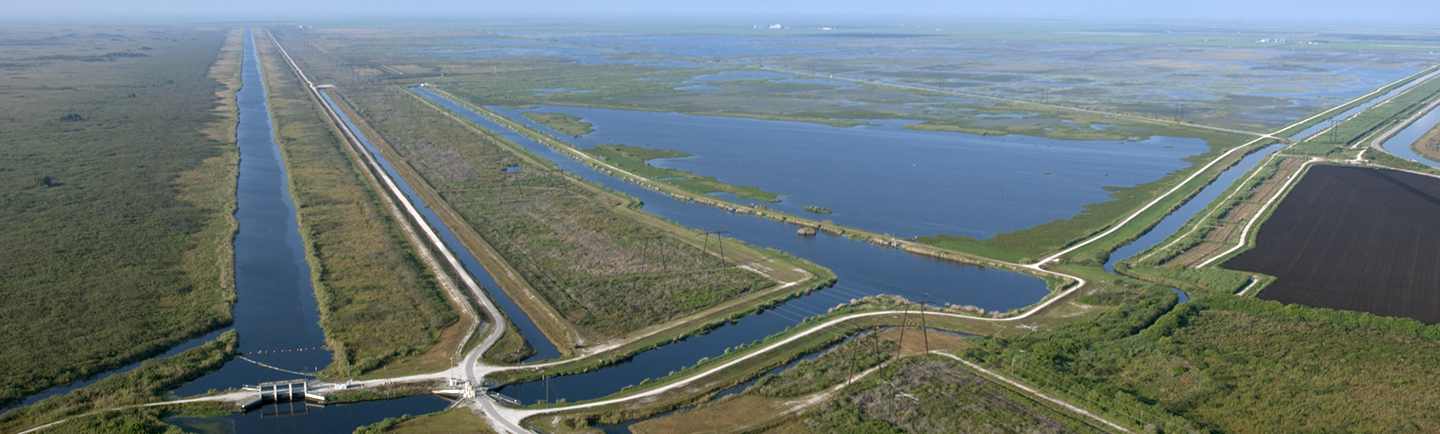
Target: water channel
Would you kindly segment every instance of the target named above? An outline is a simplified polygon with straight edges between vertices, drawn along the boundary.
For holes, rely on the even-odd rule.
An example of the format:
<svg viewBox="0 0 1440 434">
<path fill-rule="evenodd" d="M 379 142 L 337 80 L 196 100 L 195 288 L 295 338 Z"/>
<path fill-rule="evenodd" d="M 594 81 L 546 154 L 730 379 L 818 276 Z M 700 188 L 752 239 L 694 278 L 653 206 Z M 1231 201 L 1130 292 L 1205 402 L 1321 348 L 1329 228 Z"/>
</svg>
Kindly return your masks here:
<svg viewBox="0 0 1440 434">
<path fill-rule="evenodd" d="M 584 374 L 558 377 L 548 380 L 549 400 L 565 399 L 570 402 L 601 397 L 690 365 L 702 358 L 723 355 L 726 349 L 758 340 L 798 324 L 803 318 L 818 315 L 839 304 L 870 295 L 895 294 L 917 301 L 924 300 L 1004 311 L 1034 304 L 1048 293 L 1042 280 L 1023 274 L 945 262 L 842 237 L 821 234 L 814 237 L 797 237 L 794 226 L 673 199 L 665 195 L 593 170 L 582 163 L 508 129 L 468 109 L 423 88 L 413 88 L 421 95 L 553 162 L 561 168 L 587 180 L 643 200 L 645 211 L 687 227 L 713 231 L 726 230 L 728 236 L 754 246 L 774 248 L 814 262 L 833 270 L 839 278 L 835 286 L 789 302 L 702 335 L 636 355 L 630 362 Z M 539 382 L 508 386 L 501 392 L 530 404 L 547 398 L 546 384 Z"/>
<path fill-rule="evenodd" d="M 1381 144 L 1384 150 L 1399 157 L 1440 169 L 1440 162 L 1434 161 L 1417 154 L 1411 147 L 1420 137 L 1440 123 L 1440 108 L 1431 111 L 1403 129 Z"/>
<path fill-rule="evenodd" d="M 236 96 L 239 113 L 237 143 L 240 153 L 236 217 L 240 225 L 234 241 L 237 300 L 234 310 L 234 325 L 241 339 L 239 349 L 246 358 L 294 371 L 314 372 L 332 363 L 319 326 L 319 313 L 283 159 L 275 139 L 263 79 L 255 50 L 253 34 L 246 30 L 241 87 Z M 193 432 L 248 433 L 349 433 L 358 427 L 403 414 L 420 414 L 440 411 L 449 403 L 430 395 L 402 399 L 323 407 L 287 403 L 217 418 L 174 418 L 167 421 Z M 296 379 L 299 375 L 270 369 L 236 358 L 216 372 L 174 390 L 176 395 L 185 396 L 270 381 Z M 304 417 L 278 417 L 303 413 Z"/>
<path fill-rule="evenodd" d="M 1164 218 L 1141 237 L 1112 251 L 1104 267 L 1107 272 L 1114 273 L 1113 265 L 1119 261 L 1124 260 L 1149 249 L 1178 231 L 1186 223 L 1209 205 L 1238 179 L 1255 167 L 1267 156 L 1285 147 L 1285 144 L 1275 144 L 1251 153 L 1223 172 L 1210 184 L 1204 188 L 1182 206 Z"/>
</svg>

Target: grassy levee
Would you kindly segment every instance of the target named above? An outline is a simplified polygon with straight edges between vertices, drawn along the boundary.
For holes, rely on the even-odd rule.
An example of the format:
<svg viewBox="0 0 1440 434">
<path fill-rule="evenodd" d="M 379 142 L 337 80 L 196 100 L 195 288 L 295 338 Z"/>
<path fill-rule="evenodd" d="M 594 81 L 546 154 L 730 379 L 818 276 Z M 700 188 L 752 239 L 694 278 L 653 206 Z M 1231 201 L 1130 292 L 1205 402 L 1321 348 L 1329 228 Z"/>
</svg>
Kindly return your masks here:
<svg viewBox="0 0 1440 434">
<path fill-rule="evenodd" d="M 383 434 L 387 433 L 402 434 L 493 434 L 494 432 L 485 420 L 473 413 L 469 409 L 461 407 L 442 412 L 415 416 L 409 415 L 393 418 L 389 418 L 371 425 L 357 428 L 354 434 Z"/>
<path fill-rule="evenodd" d="M 807 320 L 797 326 L 754 342 L 729 349 L 722 355 L 672 373 L 666 377 L 645 382 L 594 402 L 635 395 L 700 374 L 760 349 L 765 349 L 764 353 L 720 371 L 712 373 L 687 385 L 653 397 L 602 406 L 559 412 L 561 423 L 574 427 L 596 423 L 615 423 L 655 414 L 709 399 L 715 392 L 746 381 L 853 333 L 879 327 L 907 324 L 914 328 L 920 320 L 913 309 L 907 317 L 898 311 L 910 302 L 890 296 L 864 298 L 853 304 L 836 306 L 827 313 Z M 1130 284 L 1101 282 L 1087 288 L 1077 299 L 1051 305 L 1043 314 L 1026 320 L 1025 324 L 988 321 L 951 315 L 927 315 L 925 322 L 930 328 L 987 336 L 1017 336 L 1031 333 L 1035 326 L 1044 327 L 1071 322 L 1069 318 L 1079 315 L 1099 315 L 1115 309 L 1095 310 L 1094 297 L 1108 297 L 1109 289 L 1116 288 L 1126 291 Z M 617 351 L 615 356 L 593 363 L 575 363 L 547 368 L 543 374 L 547 376 L 583 372 L 599 368 L 606 364 L 623 362 L 630 355 Z M 850 314 L 884 311 L 892 313 L 854 318 L 795 340 L 783 347 L 767 349 L 771 344 L 804 332 L 833 319 Z M 528 370 L 502 372 L 495 375 L 498 380 L 514 382 L 539 380 L 542 374 Z M 908 348 L 919 345 L 918 331 L 912 330 L 905 341 Z M 547 415 L 530 419 L 532 423 L 549 427 L 553 417 Z M 964 313 L 960 307 L 942 310 L 948 313 Z M 564 406 L 560 403 L 531 406 L 537 408 Z"/>
<path fill-rule="evenodd" d="M 1396 88 L 1403 86 L 1430 73 L 1440 69 L 1440 64 L 1420 71 L 1372 92 L 1369 97 L 1352 101 L 1339 107 L 1322 110 L 1321 114 L 1327 112 L 1334 114 L 1338 114 L 1384 95 Z M 1328 120 L 1328 116 L 1318 116 L 1313 119 L 1292 126 L 1275 134 L 1276 137 L 1287 138 L 1296 134 L 1308 128 Z"/>
<path fill-rule="evenodd" d="M 452 211 L 465 219 L 453 227 L 459 233 L 475 230 L 471 239 L 485 243 L 475 250 L 485 256 L 492 256 L 497 267 L 487 269 L 560 348 L 593 345 L 595 341 L 650 333 L 650 329 L 697 312 L 711 312 L 718 305 L 774 290 L 795 291 L 778 283 L 802 283 L 815 273 L 792 271 L 799 263 L 787 256 L 745 247 L 731 239 L 723 263 L 709 246 L 710 254 L 704 254 L 704 237 L 634 209 L 638 204 L 634 200 L 549 169 L 547 161 L 430 105 L 399 87 L 348 92 L 351 103 L 363 108 L 356 111 L 367 117 L 389 147 L 401 143 L 399 156 L 421 177 L 416 190 L 441 186 L 435 194 L 442 216 Z M 639 305 L 634 298 L 643 292 L 656 296 Z M 520 165 L 523 172 L 502 173 L 499 168 Z M 500 249 L 490 255 L 477 251 L 500 245 Z M 599 299 L 622 290 L 623 298 Z M 597 255 L 609 255 L 605 263 L 596 262 Z"/>
<path fill-rule="evenodd" d="M 1440 96 L 1440 79 L 1432 79 L 1427 82 L 1419 84 L 1388 100 L 1375 105 L 1353 117 L 1342 121 L 1332 127 L 1320 132 L 1289 148 L 1288 152 L 1304 155 L 1334 155 L 1353 145 L 1361 144 L 1365 146 L 1369 146 L 1369 141 L 1402 122 L 1408 119 Z"/>
<path fill-rule="evenodd" d="M 0 35 L 0 55 L 14 61 L 0 81 L 0 97 L 6 101 L 0 129 L 0 264 L 0 382 L 0 405 L 8 405 L 32 393 L 95 375 L 160 353 L 171 346 L 230 323 L 234 293 L 231 240 L 236 226 L 233 217 L 237 154 L 232 141 L 236 117 L 232 94 L 239 86 L 240 33 L 220 29 L 120 28 L 106 35 L 80 35 L 66 29 L 41 27 Z M 46 45 L 29 45 L 35 38 L 46 38 Z"/>
<path fill-rule="evenodd" d="M 1248 149 L 1234 153 L 1209 169 L 1202 175 L 1197 177 L 1180 190 L 1144 212 L 1133 221 L 1121 229 L 1067 255 L 1068 259 L 1082 265 L 1101 266 L 1107 261 L 1111 252 L 1118 248 L 1143 236 L 1162 220 L 1189 201 L 1192 197 L 1211 184 L 1223 172 L 1239 162 L 1247 155 L 1271 145 L 1273 141 L 1261 141 L 1251 145 Z"/>
<path fill-rule="evenodd" d="M 1430 160 L 1440 162 L 1440 124 L 1436 124 L 1414 143 L 1410 145 L 1412 150 L 1417 154 Z"/>
<path fill-rule="evenodd" d="M 1111 188 L 1113 200 L 1087 205 L 1081 213 L 1068 219 L 1054 221 L 1031 228 L 999 234 L 980 241 L 969 237 L 942 235 L 917 238 L 920 242 L 947 249 L 1014 262 L 1032 262 L 1047 253 L 1058 251 L 1105 230 L 1176 185 L 1216 158 L 1239 145 L 1250 141 L 1252 137 L 1238 134 L 1203 130 L 1185 130 L 1175 126 L 1173 133 L 1205 139 L 1211 148 L 1209 152 L 1189 157 L 1184 160 L 1192 163 L 1191 167 L 1174 172 L 1158 180 L 1128 188 Z M 1145 218 L 1131 221 L 1123 231 L 1117 231 L 1114 235 L 1130 232 L 1123 237 L 1096 247 L 1107 252 L 1114 249 L 1115 243 L 1140 236 L 1133 231 L 1143 231 L 1158 222 L 1174 205 L 1167 207 L 1161 204 L 1159 213 L 1146 212 Z M 1221 173 L 1216 168 L 1227 165 L 1222 163 L 1214 165 L 1210 172 L 1193 180 L 1190 187 L 1175 193 L 1173 201 L 1189 197 Z M 1084 259 L 1102 259 L 1103 255 L 1092 253 Z"/>
<path fill-rule="evenodd" d="M 157 418 L 133 414 L 116 419 L 94 416 L 75 417 L 94 411 L 162 401 L 167 392 L 219 368 L 237 354 L 238 334 L 233 330 L 223 334 L 214 341 L 170 357 L 146 361 L 134 370 L 110 376 L 94 384 L 42 400 L 32 405 L 11 411 L 0 417 L 0 432 L 15 432 L 67 418 L 72 418 L 65 423 L 47 430 L 90 432 L 138 432 L 125 430 L 132 426 L 163 427 Z M 104 428 L 91 431 L 98 423 Z M 61 428 L 69 425 L 72 429 Z"/>
<path fill-rule="evenodd" d="M 256 37 L 266 77 L 267 95 L 276 131 L 276 140 L 284 157 L 321 314 L 320 325 L 335 356 L 330 370 L 333 375 L 352 378 L 389 364 L 420 364 L 409 369 L 431 372 L 451 366 L 450 356 L 469 324 L 459 324 L 455 308 L 447 302 L 436 279 L 411 249 L 394 218 L 386 211 L 374 185 L 355 163 L 357 156 L 344 145 L 286 63 L 264 38 Z M 449 327 L 448 345 L 437 345 Z"/>
</svg>

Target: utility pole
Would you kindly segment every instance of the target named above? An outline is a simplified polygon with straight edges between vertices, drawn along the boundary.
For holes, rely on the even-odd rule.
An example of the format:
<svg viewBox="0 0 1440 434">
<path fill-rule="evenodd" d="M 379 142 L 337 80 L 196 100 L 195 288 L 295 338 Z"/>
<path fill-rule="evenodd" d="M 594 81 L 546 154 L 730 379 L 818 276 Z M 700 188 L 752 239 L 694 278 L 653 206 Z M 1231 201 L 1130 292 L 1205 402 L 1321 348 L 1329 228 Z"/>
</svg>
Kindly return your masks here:
<svg viewBox="0 0 1440 434">
<path fill-rule="evenodd" d="M 925 322 L 925 309 L 927 305 L 935 304 L 931 301 L 923 301 L 916 303 L 920 305 L 919 311 L 922 323 L 921 329 L 925 344 L 925 350 L 927 354 L 930 352 L 930 348 L 928 344 L 928 327 Z"/>
<path fill-rule="evenodd" d="M 904 305 L 902 312 L 902 319 L 900 327 L 901 331 L 896 353 L 897 359 L 900 355 L 900 353 L 903 349 L 903 340 L 905 332 L 905 327 L 907 323 L 908 315 L 908 311 L 909 305 L 908 303 Z"/>
</svg>

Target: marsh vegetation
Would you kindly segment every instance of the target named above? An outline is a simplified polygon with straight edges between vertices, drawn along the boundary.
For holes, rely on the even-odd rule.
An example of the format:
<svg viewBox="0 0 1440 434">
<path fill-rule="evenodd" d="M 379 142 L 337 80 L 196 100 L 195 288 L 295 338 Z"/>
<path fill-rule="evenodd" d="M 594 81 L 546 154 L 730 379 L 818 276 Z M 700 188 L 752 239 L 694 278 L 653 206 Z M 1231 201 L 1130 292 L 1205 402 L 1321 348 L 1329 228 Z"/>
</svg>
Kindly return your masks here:
<svg viewBox="0 0 1440 434">
<path fill-rule="evenodd" d="M 69 383 L 163 352 L 166 348 L 229 323 L 235 295 L 230 241 L 236 227 L 233 221 L 236 155 L 233 143 L 234 107 L 225 105 L 238 85 L 238 32 L 177 28 L 131 28 L 103 34 L 59 29 L 13 29 L 0 32 L 0 56 L 22 60 L 7 62 L 0 80 L 0 99 L 5 100 L 0 131 L 0 264 L 0 334 L 11 338 L 0 340 L 0 406 L 51 386 Z"/>
</svg>

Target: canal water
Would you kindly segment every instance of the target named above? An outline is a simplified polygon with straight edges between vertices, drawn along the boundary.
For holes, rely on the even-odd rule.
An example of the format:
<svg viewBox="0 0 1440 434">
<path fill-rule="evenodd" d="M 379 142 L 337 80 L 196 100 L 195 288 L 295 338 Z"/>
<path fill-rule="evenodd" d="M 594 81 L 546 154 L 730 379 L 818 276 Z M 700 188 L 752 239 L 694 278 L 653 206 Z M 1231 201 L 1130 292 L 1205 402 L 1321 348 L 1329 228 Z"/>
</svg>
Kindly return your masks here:
<svg viewBox="0 0 1440 434">
<path fill-rule="evenodd" d="M 236 93 L 239 112 L 236 141 L 240 151 L 236 217 L 240 226 L 234 241 L 236 282 L 238 298 L 234 311 L 234 328 L 238 330 L 241 341 L 239 349 L 246 358 L 296 372 L 313 372 L 327 366 L 333 360 L 318 324 L 319 313 L 283 160 L 275 138 L 252 32 L 246 29 L 241 89 Z M 405 414 L 421 414 L 439 411 L 449 403 L 430 395 L 403 399 L 324 407 L 284 404 L 216 418 L 175 418 L 168 421 L 193 432 L 242 433 L 349 433 L 358 427 Z M 295 379 L 302 376 L 270 369 L 236 358 L 216 372 L 174 390 L 175 395 L 186 396 L 262 382 Z"/>
<path fill-rule="evenodd" d="M 726 349 L 753 342 L 796 325 L 804 318 L 818 315 L 837 305 L 870 295 L 895 294 L 913 300 L 976 306 L 991 311 L 1003 311 L 1032 305 L 1048 294 L 1044 281 L 1027 275 L 936 260 L 824 233 L 811 237 L 798 237 L 795 226 L 673 199 L 667 196 L 601 173 L 554 150 L 533 141 L 447 99 L 421 88 L 413 88 L 417 93 L 557 164 L 561 169 L 608 188 L 643 200 L 643 210 L 687 227 L 715 231 L 727 231 L 727 236 L 754 246 L 772 248 L 815 262 L 836 272 L 838 280 L 835 286 L 804 296 L 713 331 L 636 355 L 627 363 L 584 374 L 552 378 L 548 382 L 549 400 L 565 399 L 570 402 L 601 397 L 696 363 L 700 359 L 723 355 Z M 539 382 L 508 386 L 501 392 L 530 404 L 547 398 L 546 384 Z"/>
<path fill-rule="evenodd" d="M 1210 184 L 1204 188 L 1182 206 L 1164 218 L 1154 227 L 1138 239 L 1117 249 L 1111 253 L 1104 267 L 1107 272 L 1114 273 L 1113 265 L 1119 261 L 1124 260 L 1149 249 L 1174 234 L 1187 222 L 1205 208 L 1242 176 L 1256 166 L 1267 156 L 1285 147 L 1285 144 L 1275 144 L 1251 153 L 1223 172 Z"/>
<path fill-rule="evenodd" d="M 1440 123 L 1440 109 L 1435 109 L 1423 116 L 1381 144 L 1385 151 L 1405 159 L 1414 161 L 1440 169 L 1440 162 L 1428 159 L 1414 152 L 1411 147 L 1420 137 Z"/>
<path fill-rule="evenodd" d="M 763 205 L 796 215 L 809 215 L 843 225 L 906 238 L 944 234 L 984 239 L 999 233 L 1028 228 L 1081 213 L 1086 205 L 1112 200 L 1110 187 L 1127 187 L 1152 181 L 1192 164 L 1182 159 L 1210 150 L 1204 139 L 1153 137 L 1146 140 L 1100 141 L 1060 140 L 1017 135 L 987 136 L 907 129 L 910 120 L 866 120 L 876 124 L 842 128 L 813 123 L 561 106 L 541 106 L 524 112 L 561 113 L 579 117 L 595 126 L 592 133 L 577 137 L 562 134 L 521 116 L 521 111 L 497 107 L 486 108 L 586 149 L 602 144 L 621 144 L 686 152 L 692 157 L 650 160 L 650 164 L 714 177 L 725 183 L 753 186 L 782 195 L 781 202 Z M 802 209 L 810 205 L 831 209 L 833 214 L 818 216 Z M 740 198 L 741 203 L 762 203 Z"/>
<path fill-rule="evenodd" d="M 388 418 L 406 415 L 418 416 L 443 410 L 451 403 L 433 395 L 420 395 L 397 399 L 324 406 L 308 405 L 302 402 L 270 404 L 244 413 L 237 413 L 215 418 L 173 417 L 165 419 L 165 422 L 179 427 L 187 432 L 209 434 L 254 433 L 350 434 L 359 427 L 376 423 Z"/>
<path fill-rule="evenodd" d="M 1415 86 L 1420 84 L 1423 80 L 1414 80 L 1366 102 L 1351 108 L 1341 113 L 1314 125 L 1288 138 L 1294 141 L 1300 141 L 1322 130 L 1331 126 L 1331 121 L 1340 121 L 1348 118 L 1360 112 L 1399 94 Z"/>
<path fill-rule="evenodd" d="M 288 176 L 279 147 L 275 142 L 263 78 L 255 51 L 253 36 L 247 29 L 242 67 L 242 86 L 236 97 L 239 113 L 236 139 L 240 157 L 237 185 L 237 209 L 235 215 L 240 227 L 234 240 L 237 303 L 234 308 L 234 328 L 239 331 L 241 353 L 253 360 L 296 372 L 314 372 L 331 364 L 332 354 L 325 347 L 324 337 L 319 325 L 319 311 L 312 284 L 311 273 L 296 218 L 296 210 L 289 188 Z M 234 359 L 217 372 L 180 387 L 175 393 L 184 396 L 269 381 L 296 379 L 298 375 L 266 368 L 240 359 Z"/>
<path fill-rule="evenodd" d="M 530 362 L 556 358 L 560 356 L 558 349 L 549 341 L 535 324 L 496 283 L 493 278 L 466 247 L 462 244 L 450 229 L 416 193 L 383 155 L 338 107 L 331 99 L 328 92 L 321 90 L 325 101 L 340 117 L 410 200 L 420 212 L 428 224 L 434 228 L 448 248 L 454 253 L 474 279 L 485 289 L 535 350 L 536 354 L 524 360 Z"/>
</svg>

